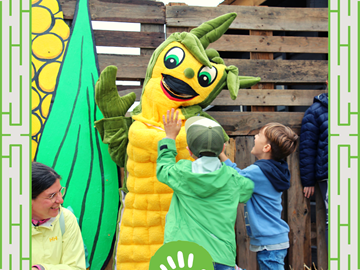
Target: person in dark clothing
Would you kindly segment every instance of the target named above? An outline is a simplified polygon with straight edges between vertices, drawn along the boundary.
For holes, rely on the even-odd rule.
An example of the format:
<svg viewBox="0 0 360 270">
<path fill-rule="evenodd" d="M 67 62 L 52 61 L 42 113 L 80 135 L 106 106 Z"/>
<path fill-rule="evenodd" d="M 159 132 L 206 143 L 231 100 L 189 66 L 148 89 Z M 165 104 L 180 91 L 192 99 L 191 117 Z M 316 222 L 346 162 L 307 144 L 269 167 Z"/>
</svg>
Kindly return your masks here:
<svg viewBox="0 0 360 270">
<path fill-rule="evenodd" d="M 326 212 L 326 231 L 325 229 L 326 244 L 328 244 L 328 98 L 327 87 L 325 92 L 315 97 L 313 103 L 306 111 L 303 118 L 302 123 L 300 137 L 299 158 L 300 156 L 300 169 L 301 181 L 304 188 L 304 197 L 309 198 L 314 194 L 316 181 L 317 181 L 325 204 Z"/>
</svg>

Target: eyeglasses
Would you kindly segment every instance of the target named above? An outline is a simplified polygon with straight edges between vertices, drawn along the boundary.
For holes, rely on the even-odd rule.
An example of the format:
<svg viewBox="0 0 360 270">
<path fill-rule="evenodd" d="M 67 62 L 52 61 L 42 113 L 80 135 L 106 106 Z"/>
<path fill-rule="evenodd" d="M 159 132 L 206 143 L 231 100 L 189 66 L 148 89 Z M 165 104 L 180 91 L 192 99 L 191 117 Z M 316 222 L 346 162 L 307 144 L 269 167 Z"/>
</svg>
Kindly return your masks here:
<svg viewBox="0 0 360 270">
<path fill-rule="evenodd" d="M 54 202 L 57 194 L 60 194 L 62 198 L 64 196 L 66 191 L 66 187 L 61 187 L 61 189 L 57 192 L 50 194 L 51 195 L 46 198 L 47 199 L 48 199 Z"/>
</svg>

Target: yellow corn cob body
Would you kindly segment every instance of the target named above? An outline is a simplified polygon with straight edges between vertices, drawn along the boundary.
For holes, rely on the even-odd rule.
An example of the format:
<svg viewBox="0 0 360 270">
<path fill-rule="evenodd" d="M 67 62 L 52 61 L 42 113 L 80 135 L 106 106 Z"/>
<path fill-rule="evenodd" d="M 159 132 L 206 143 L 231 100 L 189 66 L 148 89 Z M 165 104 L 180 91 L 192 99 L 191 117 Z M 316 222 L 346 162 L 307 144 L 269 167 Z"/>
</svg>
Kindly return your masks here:
<svg viewBox="0 0 360 270">
<path fill-rule="evenodd" d="M 157 180 L 156 175 L 156 169 L 157 149 L 158 141 L 165 137 L 165 133 L 162 129 L 147 125 L 139 121 L 135 121 L 131 126 L 129 132 L 129 143 L 127 148 L 128 160 L 127 166 L 128 174 L 127 186 L 129 191 L 125 198 L 125 207 L 120 228 L 120 235 L 117 253 L 117 270 L 148 270 L 150 259 L 162 245 L 164 240 L 165 218 L 169 208 L 172 197 L 172 189 Z M 183 126 L 176 140 L 178 154 L 176 160 L 189 158 L 189 154 L 186 148 L 187 147 L 184 127 Z"/>
<path fill-rule="evenodd" d="M 32 0 L 32 160 L 34 159 L 43 128 L 48 115 L 52 97 L 55 90 L 57 76 L 62 62 L 70 33 L 70 29 L 63 19 L 63 14 L 60 10 L 60 6 L 58 0 Z"/>
</svg>

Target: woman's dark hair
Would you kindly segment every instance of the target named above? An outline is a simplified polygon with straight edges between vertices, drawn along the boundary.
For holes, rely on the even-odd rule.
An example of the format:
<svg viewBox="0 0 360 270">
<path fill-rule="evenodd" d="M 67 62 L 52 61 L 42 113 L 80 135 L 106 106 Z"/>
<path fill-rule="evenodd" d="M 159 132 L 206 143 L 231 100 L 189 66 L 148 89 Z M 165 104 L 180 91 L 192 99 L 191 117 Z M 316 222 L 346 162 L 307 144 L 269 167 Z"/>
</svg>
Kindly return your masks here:
<svg viewBox="0 0 360 270">
<path fill-rule="evenodd" d="M 50 167 L 38 162 L 32 162 L 32 199 L 34 199 L 41 193 L 53 185 L 57 179 L 61 179 L 61 177 Z"/>
</svg>

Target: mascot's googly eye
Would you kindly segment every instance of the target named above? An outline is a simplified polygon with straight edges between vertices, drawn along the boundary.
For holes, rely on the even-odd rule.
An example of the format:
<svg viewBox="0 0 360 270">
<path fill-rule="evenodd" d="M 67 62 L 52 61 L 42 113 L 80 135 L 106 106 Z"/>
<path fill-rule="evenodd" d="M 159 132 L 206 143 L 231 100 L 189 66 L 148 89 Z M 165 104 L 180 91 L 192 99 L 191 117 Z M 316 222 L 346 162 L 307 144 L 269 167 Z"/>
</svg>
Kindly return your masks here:
<svg viewBox="0 0 360 270">
<path fill-rule="evenodd" d="M 203 66 L 199 71 L 198 76 L 198 80 L 199 84 L 203 87 L 207 87 L 211 85 L 215 80 L 217 75 L 217 69 L 213 66 L 210 68 L 206 66 Z"/>
<path fill-rule="evenodd" d="M 175 68 L 181 64 L 184 59 L 185 55 L 185 52 L 179 47 L 173 47 L 167 52 L 164 58 L 164 63 L 166 67 L 166 68 L 171 69 Z"/>
</svg>

